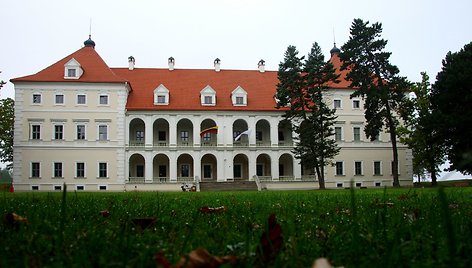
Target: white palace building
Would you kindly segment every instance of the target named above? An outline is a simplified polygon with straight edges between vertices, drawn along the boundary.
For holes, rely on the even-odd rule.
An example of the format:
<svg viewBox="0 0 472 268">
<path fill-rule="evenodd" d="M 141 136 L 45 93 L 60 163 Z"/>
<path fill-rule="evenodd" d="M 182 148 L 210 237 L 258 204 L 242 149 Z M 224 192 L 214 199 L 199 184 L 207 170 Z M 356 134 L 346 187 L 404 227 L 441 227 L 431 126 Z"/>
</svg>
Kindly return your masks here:
<svg viewBox="0 0 472 268">
<path fill-rule="evenodd" d="M 284 109 L 275 109 L 276 103 L 274 98 L 277 82 L 277 71 L 266 71 L 262 59 L 254 70 L 221 70 L 219 58 L 214 61 L 214 69 L 176 69 L 173 57 L 168 60 L 168 68 L 137 68 L 133 57 L 128 58 L 129 67 L 123 68 L 110 68 L 95 50 L 95 44 L 89 37 L 82 48 L 35 74 L 12 79 L 15 86 L 15 116 L 13 182 L 15 190 L 26 191 L 34 190 L 45 191 L 62 190 L 65 182 L 70 190 L 87 191 L 166 190 L 179 190 L 182 182 L 216 181 L 225 182 L 258 180 L 268 189 L 318 188 L 318 183 L 314 172 L 303 168 L 292 152 L 294 140 L 289 123 L 283 120 Z M 340 75 L 341 82 L 330 89 L 325 100 L 336 109 L 338 117 L 335 128 L 335 137 L 341 150 L 334 160 L 334 165 L 325 168 L 326 186 L 330 188 L 348 187 L 353 179 L 356 187 L 376 187 L 391 186 L 393 179 L 391 168 L 392 152 L 388 133 L 382 133 L 373 143 L 366 138 L 363 129 L 365 122 L 362 98 L 349 98 L 353 91 L 340 68 L 339 50 L 335 46 L 331 51 L 331 60 Z M 399 144 L 399 172 L 401 185 L 412 185 L 412 154 L 406 146 Z"/>
</svg>

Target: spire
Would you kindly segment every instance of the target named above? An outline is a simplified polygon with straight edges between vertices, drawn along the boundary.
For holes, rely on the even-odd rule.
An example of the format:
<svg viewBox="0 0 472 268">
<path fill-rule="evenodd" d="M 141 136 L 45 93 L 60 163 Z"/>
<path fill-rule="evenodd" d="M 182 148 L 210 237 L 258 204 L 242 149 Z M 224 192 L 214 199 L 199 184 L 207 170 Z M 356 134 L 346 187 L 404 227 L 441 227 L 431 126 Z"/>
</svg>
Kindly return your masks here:
<svg viewBox="0 0 472 268">
<path fill-rule="evenodd" d="M 89 32 L 89 36 L 88 40 L 84 41 L 84 46 L 86 47 L 90 47 L 95 48 L 95 43 L 91 38 L 91 32 L 92 24 L 92 20 L 90 17 Z"/>
</svg>

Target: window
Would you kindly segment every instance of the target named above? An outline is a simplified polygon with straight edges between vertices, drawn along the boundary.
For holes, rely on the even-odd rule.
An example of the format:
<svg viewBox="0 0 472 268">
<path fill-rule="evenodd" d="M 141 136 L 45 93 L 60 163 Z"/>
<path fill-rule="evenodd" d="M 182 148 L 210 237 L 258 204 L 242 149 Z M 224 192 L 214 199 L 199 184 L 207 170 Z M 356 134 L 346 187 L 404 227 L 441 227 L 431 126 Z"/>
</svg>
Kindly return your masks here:
<svg viewBox="0 0 472 268">
<path fill-rule="evenodd" d="M 76 165 L 76 178 L 85 178 L 85 163 L 83 162 L 77 162 Z"/>
<path fill-rule="evenodd" d="M 35 104 L 41 104 L 41 94 L 33 94 L 33 96 L 32 103 Z"/>
<path fill-rule="evenodd" d="M 357 142 L 360 141 L 361 141 L 361 134 L 360 127 L 354 127 L 353 130 L 353 140 Z"/>
<path fill-rule="evenodd" d="M 77 140 L 85 140 L 86 134 L 86 130 L 85 125 L 77 125 Z"/>
<path fill-rule="evenodd" d="M 138 141 L 143 142 L 144 140 L 144 131 L 140 130 L 137 130 L 136 133 L 136 141 Z"/>
<path fill-rule="evenodd" d="M 342 103 L 340 99 L 335 99 L 333 102 L 333 103 L 335 109 L 342 108 Z"/>
<path fill-rule="evenodd" d="M 336 175 L 339 176 L 345 175 L 344 174 L 344 163 L 341 161 L 337 161 L 335 164 L 336 171 Z"/>
<path fill-rule="evenodd" d="M 62 186 L 60 185 L 54 185 L 53 188 L 55 191 L 62 191 Z"/>
<path fill-rule="evenodd" d="M 161 84 L 155 89 L 154 90 L 154 105 L 168 105 L 169 103 L 169 90 L 162 84 Z"/>
<path fill-rule="evenodd" d="M 362 182 L 356 182 L 355 185 L 357 187 L 362 187 Z"/>
<path fill-rule="evenodd" d="M 39 125 L 31 125 L 31 139 L 36 140 L 40 140 L 41 138 L 41 126 Z"/>
<path fill-rule="evenodd" d="M 102 105 L 108 105 L 108 95 L 100 95 L 99 98 L 99 104 Z"/>
<path fill-rule="evenodd" d="M 78 94 L 80 95 L 77 95 L 77 104 L 81 105 L 85 105 L 86 103 L 86 95 L 82 94 Z"/>
<path fill-rule="evenodd" d="M 352 104 L 353 109 L 360 109 L 360 100 L 354 100 L 353 99 Z"/>
<path fill-rule="evenodd" d="M 76 185 L 76 189 L 77 191 L 81 191 L 85 190 L 85 186 L 83 185 Z"/>
<path fill-rule="evenodd" d="M 61 162 L 55 162 L 54 165 L 54 171 L 53 173 L 55 178 L 62 178 L 63 176 L 63 166 Z"/>
<path fill-rule="evenodd" d="M 204 104 L 213 104 L 213 97 L 211 96 L 205 96 L 204 99 Z"/>
<path fill-rule="evenodd" d="M 166 96 L 164 95 L 158 95 L 157 98 L 157 103 L 162 104 L 166 103 Z"/>
<path fill-rule="evenodd" d="M 67 68 L 67 76 L 70 77 L 76 77 L 76 69 L 69 68 L 68 70 Z"/>
<path fill-rule="evenodd" d="M 102 141 L 106 141 L 108 138 L 108 134 L 107 136 L 108 130 L 108 126 L 106 125 L 99 125 L 99 140 Z"/>
<path fill-rule="evenodd" d="M 262 141 L 263 139 L 262 131 L 256 131 L 256 141 Z"/>
<path fill-rule="evenodd" d="M 81 67 L 79 62 L 73 58 L 67 62 L 64 66 L 64 79 L 79 79 L 80 77 L 83 73 L 83 71 Z"/>
<path fill-rule="evenodd" d="M 31 164 L 31 177 L 34 178 L 40 178 L 40 163 L 38 162 L 34 162 L 32 163 Z"/>
<path fill-rule="evenodd" d="M 181 140 L 182 141 L 188 141 L 189 137 L 189 132 L 187 131 L 181 131 L 181 136 L 180 134 Z"/>
<path fill-rule="evenodd" d="M 354 171 L 355 175 L 363 175 L 362 166 L 362 162 L 360 161 L 355 161 L 354 166 L 355 170 Z"/>
<path fill-rule="evenodd" d="M 240 86 L 239 86 L 231 92 L 231 96 L 232 104 L 235 106 L 246 106 L 247 104 L 247 92 Z"/>
<path fill-rule="evenodd" d="M 187 164 L 182 164 L 181 167 L 181 177 L 189 177 L 189 165 Z"/>
<path fill-rule="evenodd" d="M 382 185 L 382 183 L 380 182 L 375 182 L 375 187 L 381 187 Z"/>
<path fill-rule="evenodd" d="M 381 162 L 382 161 L 374 161 L 373 165 L 374 171 L 374 175 L 382 175 Z"/>
<path fill-rule="evenodd" d="M 233 140 L 237 139 L 235 138 L 238 137 L 240 135 L 241 131 L 233 131 Z"/>
<path fill-rule="evenodd" d="M 243 105 L 244 103 L 244 97 L 240 96 L 237 96 L 236 99 L 236 104 L 239 105 Z"/>
<path fill-rule="evenodd" d="M 201 105 L 208 106 L 212 106 L 216 105 L 216 91 L 208 85 L 205 88 L 200 91 L 200 99 Z M 233 98 L 232 102 L 233 104 L 235 103 L 235 99 L 232 97 Z"/>
<path fill-rule="evenodd" d="M 342 139 L 342 127 L 335 127 L 335 141 L 341 141 Z"/>
<path fill-rule="evenodd" d="M 203 141 L 211 141 L 211 133 L 207 132 L 208 133 L 204 133 L 203 136 Z"/>
<path fill-rule="evenodd" d="M 99 187 L 98 187 L 100 191 L 106 191 L 107 189 L 107 185 L 99 185 Z"/>
<path fill-rule="evenodd" d="M 107 170 L 107 163 L 102 163 L 104 162 L 100 163 L 99 164 L 99 172 L 98 177 L 101 178 L 106 178 L 108 177 Z"/>
<path fill-rule="evenodd" d="M 62 125 L 55 125 L 54 128 L 54 139 L 57 140 L 63 140 L 63 131 L 64 126 Z"/>
<path fill-rule="evenodd" d="M 31 188 L 32 191 L 39 191 L 39 185 L 32 185 Z"/>
<path fill-rule="evenodd" d="M 336 187 L 338 188 L 342 188 L 343 187 L 343 183 L 342 182 L 338 182 L 337 184 L 336 182 Z"/>
<path fill-rule="evenodd" d="M 64 104 L 64 95 L 62 94 L 56 94 L 55 97 L 55 104 Z"/>
</svg>

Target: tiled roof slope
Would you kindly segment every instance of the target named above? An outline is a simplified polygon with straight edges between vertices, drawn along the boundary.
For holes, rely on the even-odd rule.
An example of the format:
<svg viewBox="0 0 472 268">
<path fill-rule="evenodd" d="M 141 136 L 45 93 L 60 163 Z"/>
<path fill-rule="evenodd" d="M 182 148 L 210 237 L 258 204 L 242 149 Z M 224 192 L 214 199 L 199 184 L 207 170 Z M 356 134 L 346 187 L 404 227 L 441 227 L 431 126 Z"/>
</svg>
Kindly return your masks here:
<svg viewBox="0 0 472 268">
<path fill-rule="evenodd" d="M 266 111 L 275 110 L 276 103 L 274 97 L 278 80 L 276 71 L 267 71 L 262 73 L 257 70 L 221 70 L 219 73 L 212 69 L 175 69 L 171 71 L 164 69 L 135 68 L 133 71 L 126 68 L 112 68 L 117 75 L 127 78 L 134 90 L 129 94 L 127 105 L 127 110 L 204 110 L 208 111 L 215 110 L 231 110 Z M 340 71 L 341 62 L 338 55 L 334 54 L 331 59 L 337 73 L 340 74 L 339 83 L 329 85 L 333 88 L 341 89 L 348 88 L 350 83 L 345 78 L 347 71 Z M 169 91 L 169 105 L 153 105 L 153 91 L 161 84 L 165 86 Z M 200 91 L 209 85 L 216 91 L 216 106 L 202 106 L 200 100 Z M 247 106 L 233 106 L 231 99 L 231 92 L 239 86 L 247 92 Z"/>
<path fill-rule="evenodd" d="M 112 71 L 95 50 L 94 48 L 85 46 L 73 53 L 35 74 L 17 78 L 10 80 L 13 82 L 82 82 L 105 83 L 122 83 L 126 82 L 126 79 L 120 78 Z M 78 79 L 64 79 L 64 65 L 72 59 L 73 58 L 79 62 L 84 72 L 82 76 Z"/>
<path fill-rule="evenodd" d="M 277 72 L 271 71 L 261 73 L 256 70 L 222 70 L 218 72 L 208 69 L 174 69 L 172 72 L 167 69 L 143 69 L 137 68 L 131 70 L 120 68 L 112 70 L 120 76 L 126 77 L 129 81 L 133 88 L 129 95 L 127 105 L 127 110 L 251 110 L 253 111 L 274 110 L 275 106 L 274 96 L 277 83 Z M 161 84 L 165 86 L 169 91 L 169 105 L 153 105 L 153 91 Z M 216 106 L 202 106 L 200 99 L 200 91 L 207 86 L 209 86 L 216 91 Z M 233 106 L 231 98 L 231 94 L 238 86 L 242 87 L 247 93 L 247 106 Z"/>
<path fill-rule="evenodd" d="M 109 68 L 93 47 L 86 46 L 35 74 L 13 79 L 12 82 L 79 82 L 102 83 L 120 83 L 129 82 L 132 88 L 129 94 L 126 109 L 131 110 L 204 110 L 208 111 L 217 110 L 240 111 L 274 111 L 276 105 L 274 97 L 278 80 L 276 71 L 267 71 L 262 73 L 257 70 L 222 70 L 218 72 L 212 69 L 175 69 L 171 72 L 167 69 L 145 68 L 135 68 L 131 71 L 127 68 Z M 78 61 L 84 71 L 83 75 L 78 79 L 64 79 L 64 65 L 73 58 Z M 340 89 L 349 88 L 350 82 L 345 80 L 347 71 L 340 71 L 341 62 L 338 54 L 333 54 L 330 60 L 333 64 L 338 74 L 340 74 L 339 83 L 330 85 L 330 87 Z M 216 92 L 216 106 L 202 106 L 200 100 L 200 91 L 207 86 L 213 88 Z M 153 91 L 161 84 L 169 90 L 169 105 L 154 105 Z M 247 106 L 233 106 L 230 93 L 240 85 L 247 93 Z"/>
</svg>

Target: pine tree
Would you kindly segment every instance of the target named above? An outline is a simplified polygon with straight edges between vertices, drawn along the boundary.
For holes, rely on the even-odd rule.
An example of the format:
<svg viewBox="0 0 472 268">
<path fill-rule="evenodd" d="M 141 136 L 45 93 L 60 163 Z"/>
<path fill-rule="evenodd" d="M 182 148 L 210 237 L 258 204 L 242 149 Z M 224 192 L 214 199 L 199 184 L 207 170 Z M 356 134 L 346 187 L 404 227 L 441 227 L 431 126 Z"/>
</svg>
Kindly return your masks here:
<svg viewBox="0 0 472 268">
<path fill-rule="evenodd" d="M 360 19 L 355 19 L 350 29 L 350 38 L 342 47 L 340 57 L 343 62 L 342 69 L 349 69 L 346 79 L 351 81 L 351 87 L 357 90 L 350 97 L 361 97 L 365 98 L 365 115 L 366 123 L 365 130 L 366 136 L 374 141 L 381 131 L 385 128 L 389 134 L 392 146 L 393 158 L 392 169 L 394 186 L 400 186 L 398 175 L 397 127 L 399 126 L 399 121 L 397 116 L 402 116 L 401 110 L 403 104 L 407 101 L 406 94 L 410 84 L 405 77 L 399 76 L 399 69 L 394 65 L 389 62 L 390 52 L 384 52 L 387 41 L 379 38 L 383 28 L 380 23 L 375 23 L 369 26 L 369 21 L 365 22 Z"/>
<path fill-rule="evenodd" d="M 279 68 L 278 77 L 280 82 L 277 87 L 277 95 L 279 107 L 290 105 L 290 109 L 286 111 L 284 116 L 286 119 L 296 123 L 292 125 L 292 129 L 298 136 L 298 140 L 293 151 L 296 158 L 299 158 L 304 168 L 313 169 L 316 171 L 320 189 L 325 189 L 325 184 L 324 169 L 326 165 L 330 164 L 333 157 L 339 153 L 339 149 L 335 141 L 332 137 L 334 134 L 333 125 L 337 117 L 334 109 L 330 109 L 323 99 L 323 94 L 328 89 L 327 82 L 337 82 L 337 76 L 334 71 L 332 64 L 324 61 L 324 57 L 318 44 L 314 43 L 306 61 L 302 63 L 304 57 L 298 58 L 298 52 L 294 46 L 289 46 L 285 54 L 284 62 L 280 63 Z"/>
</svg>

